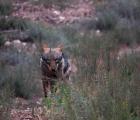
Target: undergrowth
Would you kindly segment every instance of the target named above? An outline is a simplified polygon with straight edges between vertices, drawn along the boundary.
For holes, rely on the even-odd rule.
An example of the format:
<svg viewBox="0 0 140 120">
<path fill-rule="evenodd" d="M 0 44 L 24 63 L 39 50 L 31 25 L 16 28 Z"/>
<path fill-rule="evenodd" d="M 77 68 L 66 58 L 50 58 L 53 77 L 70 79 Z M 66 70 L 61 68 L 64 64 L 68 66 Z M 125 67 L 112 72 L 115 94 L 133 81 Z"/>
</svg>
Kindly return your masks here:
<svg viewBox="0 0 140 120">
<path fill-rule="evenodd" d="M 54 27 L 45 27 L 41 24 L 28 21 L 23 26 L 18 28 L 26 33 L 29 39 L 36 43 L 39 46 L 44 43 L 49 43 L 49 46 L 54 47 L 59 43 L 64 43 L 64 48 L 71 56 L 75 61 L 78 71 L 71 79 L 72 84 L 68 85 L 59 83 L 56 85 L 57 89 L 56 93 L 52 93 L 48 98 L 44 99 L 44 105 L 46 108 L 46 114 L 50 120 L 140 120 L 140 95 L 139 86 L 140 82 L 139 78 L 140 62 L 140 57 L 139 53 L 135 53 L 127 55 L 118 60 L 117 58 L 120 45 L 126 45 L 131 47 L 139 44 L 140 37 L 139 20 L 139 6 L 140 4 L 138 0 L 130 1 L 132 0 L 115 0 L 117 1 L 109 0 L 104 2 L 97 7 L 97 20 L 92 20 L 87 22 L 83 28 L 83 23 L 79 25 L 62 26 Z M 31 56 L 24 53 L 19 53 L 15 50 L 10 50 L 8 51 L 0 51 L 0 89 L 4 91 L 0 93 L 0 97 L 2 96 L 0 103 L 10 105 L 11 99 L 7 102 L 4 100 L 14 96 L 27 98 L 31 98 L 35 95 L 40 94 L 40 77 L 39 56 L 40 54 L 38 50 L 36 55 Z M 100 31 L 100 35 L 95 34 L 98 29 Z M 0 44 L 3 44 L 3 38 L 0 39 Z M 4 92 L 6 87 L 9 92 Z"/>
</svg>

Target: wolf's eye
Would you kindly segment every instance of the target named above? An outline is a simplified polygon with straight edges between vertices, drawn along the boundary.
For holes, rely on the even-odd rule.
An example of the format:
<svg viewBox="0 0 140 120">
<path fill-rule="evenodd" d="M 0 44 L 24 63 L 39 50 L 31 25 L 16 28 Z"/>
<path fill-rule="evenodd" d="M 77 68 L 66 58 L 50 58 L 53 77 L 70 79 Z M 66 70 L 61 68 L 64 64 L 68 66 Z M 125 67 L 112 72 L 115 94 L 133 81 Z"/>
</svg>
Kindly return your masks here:
<svg viewBox="0 0 140 120">
<path fill-rule="evenodd" d="M 58 63 L 60 62 L 59 59 L 55 59 L 55 62 Z"/>
<path fill-rule="evenodd" d="M 43 61 L 47 63 L 48 64 L 50 64 L 50 59 L 42 57 Z"/>
<path fill-rule="evenodd" d="M 56 64 L 57 63 L 60 63 L 62 59 L 62 57 L 59 57 L 55 59 Z"/>
<path fill-rule="evenodd" d="M 46 63 L 49 64 L 50 64 L 50 60 L 48 59 L 46 59 Z"/>
</svg>

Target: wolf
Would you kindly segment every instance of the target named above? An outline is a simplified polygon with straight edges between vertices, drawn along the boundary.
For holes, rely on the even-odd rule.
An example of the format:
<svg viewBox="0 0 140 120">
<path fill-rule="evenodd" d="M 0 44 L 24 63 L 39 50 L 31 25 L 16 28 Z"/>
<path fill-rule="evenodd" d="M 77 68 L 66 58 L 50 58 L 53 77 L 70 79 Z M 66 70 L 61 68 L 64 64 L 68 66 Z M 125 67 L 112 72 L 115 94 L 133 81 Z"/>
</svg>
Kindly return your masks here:
<svg viewBox="0 0 140 120">
<path fill-rule="evenodd" d="M 44 45 L 43 46 L 43 50 L 40 60 L 41 67 L 42 79 L 43 88 L 44 92 L 44 96 L 47 97 L 49 91 L 51 91 L 54 86 L 56 82 L 56 81 L 53 80 L 63 80 L 65 82 L 68 80 L 71 72 L 71 66 L 67 56 L 66 56 L 63 51 L 63 47 L 64 46 L 60 45 L 55 48 L 49 48 L 47 44 L 46 44 Z"/>
</svg>

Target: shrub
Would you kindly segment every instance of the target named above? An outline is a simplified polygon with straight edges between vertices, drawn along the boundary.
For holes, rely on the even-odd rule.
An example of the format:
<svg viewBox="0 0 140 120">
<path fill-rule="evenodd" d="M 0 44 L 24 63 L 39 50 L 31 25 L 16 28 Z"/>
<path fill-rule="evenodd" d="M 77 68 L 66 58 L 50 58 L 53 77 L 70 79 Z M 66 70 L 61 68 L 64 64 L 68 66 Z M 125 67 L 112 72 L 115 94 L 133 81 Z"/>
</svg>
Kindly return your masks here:
<svg viewBox="0 0 140 120">
<path fill-rule="evenodd" d="M 0 15 L 9 15 L 12 11 L 12 1 L 10 0 L 0 0 Z"/>
<path fill-rule="evenodd" d="M 28 55 L 24 53 L 20 53 L 20 54 L 15 50 L 10 49 L 5 51 L 1 51 L 0 57 L 1 55 L 0 64 L 1 62 L 0 73 L 0 89 L 2 89 L 6 87 L 8 85 L 10 89 L 13 93 L 14 96 L 26 98 L 30 98 L 35 95 L 39 95 L 39 94 L 41 81 L 38 81 L 38 77 L 40 76 L 38 69 L 39 66 L 38 59 L 37 57 Z"/>
<path fill-rule="evenodd" d="M 63 42 L 63 43 L 67 42 L 67 39 L 64 34 L 62 30 L 62 29 L 57 28 L 53 28 L 52 26 L 52 28 L 48 26 L 48 27 L 43 26 L 43 24 L 40 24 L 32 22 L 28 22 L 27 34 L 31 40 L 32 40 L 38 44 L 38 43 L 42 43 L 41 44 L 45 42 L 49 43 L 49 46 L 55 46 L 59 44 L 57 43 Z"/>
<path fill-rule="evenodd" d="M 140 15 L 139 17 L 140 9 L 139 4 L 140 4 L 138 0 L 131 1 L 131 0 L 120 0 L 112 1 L 114 0 L 109 0 L 105 2 L 103 3 L 105 4 L 99 4 L 101 5 L 97 6 L 97 16 L 99 20 L 97 22 L 97 28 L 100 29 L 109 29 L 109 30 L 113 28 L 114 28 L 115 25 L 122 19 L 129 19 L 127 20 L 131 22 L 135 22 L 139 21 Z"/>
<path fill-rule="evenodd" d="M 33 22 L 18 18 L 14 17 L 12 17 L 6 18 L 4 17 L 0 19 L 0 30 L 2 30 L 1 33 L 4 33 L 3 36 L 10 39 L 16 38 L 14 39 L 20 39 L 24 41 L 40 43 L 45 41 L 49 41 L 49 42 L 51 45 L 55 43 L 57 44 L 58 43 L 62 40 L 65 40 L 65 37 L 62 32 L 57 29 L 56 30 L 53 28 L 48 27 L 48 28 L 43 26 L 43 25 L 39 23 Z M 5 31 L 7 32 L 3 32 L 3 30 Z M 18 31 L 13 31 L 16 30 Z M 22 33 L 24 34 L 21 34 Z"/>
<path fill-rule="evenodd" d="M 27 21 L 19 18 L 14 17 L 10 17 L 6 18 L 7 17 L 3 17 L 1 18 L 0 19 L 0 30 L 9 30 L 13 29 L 24 30 L 27 28 L 26 22 Z"/>
<path fill-rule="evenodd" d="M 1 47 L 4 43 L 4 41 L 5 41 L 3 36 L 1 34 L 0 36 L 0 45 Z"/>
<path fill-rule="evenodd" d="M 118 39 L 119 44 L 123 44 L 132 45 L 140 42 L 139 40 L 140 38 L 139 34 L 140 32 L 139 22 L 130 22 L 129 20 L 125 19 L 120 19 L 120 20 L 117 25 L 114 31 L 115 38 Z"/>
<path fill-rule="evenodd" d="M 133 20 L 134 19 L 139 19 L 140 17 L 139 15 L 140 11 L 140 7 L 139 6 L 140 4 L 138 0 L 130 1 L 132 0 L 126 0 L 120 1 L 122 0 L 118 0 L 114 2 L 112 0 L 111 8 L 115 10 L 116 12 L 117 13 L 118 13 L 120 17 L 129 19 Z"/>
<path fill-rule="evenodd" d="M 105 10 L 100 13 L 98 13 L 97 17 L 98 15 L 98 21 L 96 23 L 96 28 L 102 30 L 110 30 L 114 28 L 118 20 L 118 17 L 115 12 L 109 10 Z"/>
<path fill-rule="evenodd" d="M 109 13 L 109 11 L 111 12 L 113 11 L 114 12 L 122 18 L 135 19 L 139 19 L 139 15 L 140 9 L 139 4 L 140 4 L 138 0 L 133 0 L 135 1 L 129 0 L 122 0 L 124 1 L 120 0 L 115 0 L 117 1 L 110 0 L 108 0 L 102 4 L 97 5 L 97 11 L 102 12 L 105 10 L 108 10 Z"/>
</svg>

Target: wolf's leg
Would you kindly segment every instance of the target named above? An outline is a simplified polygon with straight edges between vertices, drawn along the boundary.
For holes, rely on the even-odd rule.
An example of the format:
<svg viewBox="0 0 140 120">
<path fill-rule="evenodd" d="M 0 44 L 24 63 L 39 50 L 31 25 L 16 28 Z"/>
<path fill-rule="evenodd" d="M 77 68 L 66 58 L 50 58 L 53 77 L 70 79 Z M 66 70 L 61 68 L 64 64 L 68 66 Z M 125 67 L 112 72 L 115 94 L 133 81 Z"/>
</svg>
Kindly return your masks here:
<svg viewBox="0 0 140 120">
<path fill-rule="evenodd" d="M 47 94 L 50 90 L 51 92 L 51 85 L 50 80 L 51 79 L 47 78 L 46 86 Z"/>
<path fill-rule="evenodd" d="M 57 90 L 57 88 L 56 83 L 57 85 L 56 81 L 52 81 L 50 82 L 51 86 L 51 93 L 55 93 Z"/>
<path fill-rule="evenodd" d="M 45 82 L 43 78 L 42 80 L 43 89 L 44 93 L 44 97 L 47 97 L 47 93 L 46 86 L 46 80 Z"/>
<path fill-rule="evenodd" d="M 47 97 L 47 85 L 48 87 L 47 83 L 48 85 L 47 81 L 48 82 L 45 76 L 43 77 L 42 78 L 42 82 L 44 94 L 44 97 Z"/>
</svg>

